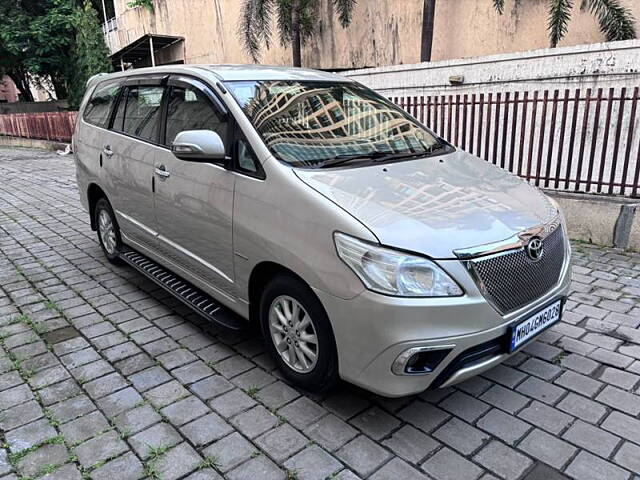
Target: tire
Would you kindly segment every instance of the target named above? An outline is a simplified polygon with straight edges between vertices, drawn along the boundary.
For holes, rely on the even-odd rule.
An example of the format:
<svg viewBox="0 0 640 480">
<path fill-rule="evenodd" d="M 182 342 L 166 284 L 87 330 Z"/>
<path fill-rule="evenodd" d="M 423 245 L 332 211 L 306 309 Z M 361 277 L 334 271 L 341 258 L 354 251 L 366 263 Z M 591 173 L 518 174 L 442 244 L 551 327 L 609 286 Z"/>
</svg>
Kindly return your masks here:
<svg viewBox="0 0 640 480">
<path fill-rule="evenodd" d="M 335 340 L 329 319 L 321 303 L 307 285 L 295 278 L 283 275 L 275 278 L 268 283 L 262 295 L 260 305 L 260 322 L 267 349 L 285 377 L 292 383 L 312 392 L 321 392 L 332 388 L 339 381 L 338 368 L 338 360 Z M 284 328 L 282 317 L 277 315 L 276 310 L 286 314 L 286 304 L 293 305 L 289 299 L 298 303 L 301 312 L 298 316 L 299 324 L 302 328 L 296 329 L 295 325 L 287 325 L 288 333 L 271 326 L 273 319 L 278 326 Z M 276 346 L 276 339 L 273 332 L 287 344 L 279 343 L 286 348 L 282 355 Z M 296 351 L 294 363 L 287 359 L 292 349 Z M 317 341 L 315 351 L 311 341 L 302 341 L 313 338 L 312 331 Z M 306 354 L 310 351 L 316 353 L 315 364 L 310 356 Z M 305 325 L 307 317 L 311 326 Z M 306 362 L 300 359 L 300 351 Z"/>
<path fill-rule="evenodd" d="M 99 242 L 104 254 L 110 263 L 117 264 L 121 263 L 119 256 L 120 248 L 122 244 L 120 232 L 115 215 L 111 206 L 107 199 L 103 197 L 97 201 L 94 213 L 96 224 L 96 229 Z"/>
</svg>

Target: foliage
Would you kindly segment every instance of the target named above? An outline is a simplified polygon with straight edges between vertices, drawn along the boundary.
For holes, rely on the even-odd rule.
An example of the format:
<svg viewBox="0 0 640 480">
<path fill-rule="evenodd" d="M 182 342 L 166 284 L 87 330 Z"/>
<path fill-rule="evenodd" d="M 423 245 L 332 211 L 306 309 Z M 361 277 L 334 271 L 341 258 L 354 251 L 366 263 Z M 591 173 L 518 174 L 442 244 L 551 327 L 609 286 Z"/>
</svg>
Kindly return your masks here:
<svg viewBox="0 0 640 480">
<path fill-rule="evenodd" d="M 13 79 L 21 94 L 22 99 L 29 101 L 33 100 L 29 87 L 30 83 L 51 85 L 59 99 L 67 98 L 68 94 L 84 88 L 87 74 L 96 68 L 104 69 L 109 67 L 105 64 L 107 53 L 103 40 L 101 48 L 97 40 L 103 38 L 95 10 L 91 9 L 93 21 L 87 20 L 89 14 L 86 6 L 79 7 L 76 0 L 0 0 L 0 75 L 8 75 Z M 89 33 L 87 29 L 93 29 L 93 40 Z M 84 29 L 84 33 L 79 33 L 79 28 Z"/>
<path fill-rule="evenodd" d="M 97 14 L 89 1 L 85 1 L 84 7 L 78 9 L 75 18 L 75 24 L 76 32 L 73 58 L 74 62 L 73 74 L 69 92 L 69 107 L 76 110 L 79 106 L 86 86 L 87 79 L 98 73 L 111 71 L 112 66 L 108 58 L 108 52 L 100 26 Z"/>
<path fill-rule="evenodd" d="M 315 32 L 320 4 L 320 0 L 244 0 L 242 15 L 239 21 L 238 29 L 245 49 L 255 62 L 259 61 L 261 47 L 270 48 L 272 37 L 272 23 L 274 19 L 280 42 L 283 46 L 296 42 L 296 33 L 299 33 L 299 42 L 303 45 L 312 37 Z M 346 28 L 350 23 L 357 0 L 331 0 L 342 27 Z M 296 22 L 293 20 L 295 15 L 300 21 Z"/>
<path fill-rule="evenodd" d="M 636 38 L 635 21 L 633 14 L 629 9 L 623 6 L 620 0 L 581 0 L 580 8 L 584 11 L 588 11 L 596 17 L 601 32 L 607 41 L 627 40 Z M 548 16 L 548 28 L 551 47 L 556 47 L 566 34 L 573 6 L 573 0 L 547 0 Z M 499 14 L 504 14 L 504 0 L 493 0 L 494 7 Z"/>
<path fill-rule="evenodd" d="M 153 0 L 132 0 L 125 5 L 129 8 L 146 7 L 149 11 L 153 11 L 154 9 L 153 4 Z"/>
</svg>

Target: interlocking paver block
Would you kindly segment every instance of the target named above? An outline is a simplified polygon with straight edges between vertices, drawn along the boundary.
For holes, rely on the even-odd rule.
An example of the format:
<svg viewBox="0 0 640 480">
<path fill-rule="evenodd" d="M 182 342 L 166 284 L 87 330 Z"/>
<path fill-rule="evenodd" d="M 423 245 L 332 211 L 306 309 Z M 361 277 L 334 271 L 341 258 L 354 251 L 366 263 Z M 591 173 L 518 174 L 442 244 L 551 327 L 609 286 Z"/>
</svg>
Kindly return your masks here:
<svg viewBox="0 0 640 480">
<path fill-rule="evenodd" d="M 149 457 L 153 448 L 170 447 L 181 442 L 182 439 L 178 432 L 170 425 L 166 423 L 159 423 L 151 427 L 130 437 L 128 441 L 139 457 L 145 459 Z"/>
<path fill-rule="evenodd" d="M 392 450 L 397 455 L 412 463 L 417 464 L 428 455 L 437 449 L 441 445 L 436 441 L 410 425 L 405 425 L 392 434 L 390 438 L 383 440 L 383 445 Z"/>
<path fill-rule="evenodd" d="M 109 417 L 113 417 L 140 404 L 144 400 L 137 391 L 131 387 L 129 387 L 109 395 L 97 400 L 97 404 L 102 411 Z"/>
<path fill-rule="evenodd" d="M 330 451 L 336 450 L 353 438 L 358 434 L 357 430 L 333 414 L 329 414 L 314 422 L 305 429 L 305 434 L 322 446 Z"/>
<path fill-rule="evenodd" d="M 488 435 L 457 418 L 452 418 L 432 433 L 433 437 L 453 448 L 463 454 L 469 455 L 478 449 L 489 439 Z"/>
<path fill-rule="evenodd" d="M 484 466 L 491 471 L 503 478 L 518 478 L 533 462 L 528 458 L 515 450 L 496 441 L 492 441 L 474 456 L 474 460 Z"/>
<path fill-rule="evenodd" d="M 54 465 L 61 464 L 67 461 L 69 454 L 68 450 L 64 444 L 52 444 L 42 446 L 30 452 L 19 460 L 17 468 L 22 477 L 31 477 L 37 475 L 45 465 Z"/>
<path fill-rule="evenodd" d="M 336 456 L 361 476 L 366 476 L 370 474 L 386 461 L 391 456 L 388 452 L 370 439 L 364 436 L 360 435 L 336 452 Z"/>
<path fill-rule="evenodd" d="M 290 423 L 297 428 L 302 429 L 321 418 L 327 411 L 315 402 L 306 397 L 301 397 L 282 408 L 277 413 L 282 416 Z"/>
<path fill-rule="evenodd" d="M 83 467 L 87 468 L 94 465 L 99 462 L 116 456 L 127 451 L 127 446 L 118 436 L 115 432 L 110 431 L 86 441 L 78 446 L 74 449 L 80 463 Z"/>
<path fill-rule="evenodd" d="M 92 480 L 110 480 L 114 479 L 123 480 L 138 480 L 144 477 L 144 467 L 143 465 L 134 454 L 129 452 L 115 459 L 110 461 L 91 472 L 91 476 Z"/>
<path fill-rule="evenodd" d="M 257 395 L 260 401 L 269 408 L 273 409 L 277 409 L 300 396 L 300 394 L 294 389 L 288 385 L 280 381 L 278 381 L 260 389 Z"/>
<path fill-rule="evenodd" d="M 284 467 L 295 472 L 300 480 L 322 480 L 342 469 L 342 464 L 331 455 L 315 444 L 303 450 L 285 462 Z"/>
<path fill-rule="evenodd" d="M 203 451 L 204 456 L 217 459 L 219 468 L 222 472 L 226 472 L 235 467 L 250 457 L 256 451 L 256 447 L 249 442 L 243 437 L 239 433 L 235 432 L 214 443 Z"/>
<path fill-rule="evenodd" d="M 209 402 L 209 405 L 221 415 L 226 418 L 228 418 L 250 408 L 256 404 L 255 400 L 238 388 L 235 389 L 215 398 Z"/>
<path fill-rule="evenodd" d="M 57 436 L 56 430 L 51 426 L 47 420 L 43 418 L 5 433 L 6 442 L 13 453 L 22 451 Z"/>
<path fill-rule="evenodd" d="M 520 420 L 516 417 L 507 414 L 498 409 L 494 408 L 479 420 L 476 425 L 481 429 L 486 431 L 502 440 L 506 443 L 513 445 L 518 440 L 522 438 L 532 427 L 525 422 Z"/>
<path fill-rule="evenodd" d="M 264 434 L 256 440 L 256 444 L 273 459 L 280 463 L 304 448 L 308 441 L 306 437 L 287 424 L 284 424 Z"/>
<path fill-rule="evenodd" d="M 373 439 L 378 440 L 386 436 L 400 425 L 400 421 L 383 410 L 377 407 L 372 407 L 350 420 L 350 423 Z"/>
<path fill-rule="evenodd" d="M 611 480 L 625 480 L 629 478 L 629 472 L 588 452 L 581 451 L 566 469 L 566 473 L 573 478 L 581 480 L 600 480 L 604 479 Z"/>
<path fill-rule="evenodd" d="M 170 381 L 143 393 L 145 397 L 154 407 L 161 408 L 170 404 L 178 400 L 189 396 L 189 392 L 177 381 Z"/>
<path fill-rule="evenodd" d="M 574 454 L 577 449 L 569 444 L 539 429 L 535 429 L 519 444 L 518 448 L 541 461 L 560 470 Z"/>
<path fill-rule="evenodd" d="M 426 476 L 409 465 L 405 462 L 398 458 L 394 458 L 373 474 L 370 478 L 373 480 L 385 480 L 402 479 L 423 480 L 427 480 Z"/>
<path fill-rule="evenodd" d="M 67 441 L 73 444 L 81 442 L 88 439 L 97 434 L 110 428 L 110 426 L 103 414 L 98 411 L 96 411 L 71 421 L 61 426 L 60 430 L 66 441 Z"/>
<path fill-rule="evenodd" d="M 202 462 L 202 458 L 191 446 L 186 443 L 183 443 L 171 449 L 160 457 L 154 464 L 159 477 L 164 480 L 175 480 L 197 469 Z M 251 478 L 261 478 L 259 477 L 248 477 Z"/>
<path fill-rule="evenodd" d="M 191 421 L 211 411 L 201 400 L 194 396 L 190 396 L 163 408 L 161 412 L 174 425 L 179 426 Z"/>
<path fill-rule="evenodd" d="M 286 474 L 270 460 L 263 455 L 252 458 L 226 475 L 229 480 L 241 480 L 259 478 L 265 480 L 285 480 Z"/>
<path fill-rule="evenodd" d="M 616 463 L 632 472 L 640 472 L 640 447 L 626 441 L 620 448 L 614 457 Z"/>
<path fill-rule="evenodd" d="M 5 432 L 29 423 L 42 417 L 44 414 L 42 407 L 35 401 L 29 401 L 9 409 L 0 414 L 0 429 Z"/>
<path fill-rule="evenodd" d="M 252 439 L 273 428 L 278 424 L 278 418 L 272 413 L 259 404 L 258 406 L 239 414 L 231 419 L 231 423 L 243 434 Z"/>
<path fill-rule="evenodd" d="M 161 367 L 155 366 L 148 369 L 141 371 L 129 376 L 129 380 L 138 391 L 141 392 L 145 391 L 172 380 L 171 375 Z"/>
<path fill-rule="evenodd" d="M 448 414 L 436 407 L 424 402 L 418 401 L 414 401 L 398 413 L 398 416 L 407 422 L 427 433 L 429 433 L 449 418 Z"/>
<path fill-rule="evenodd" d="M 425 461 L 420 467 L 431 476 L 439 480 L 476 480 L 482 475 L 483 470 L 475 464 L 466 459 L 452 450 L 445 447 Z"/>
<path fill-rule="evenodd" d="M 223 394 L 235 388 L 227 379 L 219 375 L 214 375 L 199 381 L 193 384 L 189 387 L 192 392 L 204 400 L 208 400 L 215 397 Z"/>
</svg>

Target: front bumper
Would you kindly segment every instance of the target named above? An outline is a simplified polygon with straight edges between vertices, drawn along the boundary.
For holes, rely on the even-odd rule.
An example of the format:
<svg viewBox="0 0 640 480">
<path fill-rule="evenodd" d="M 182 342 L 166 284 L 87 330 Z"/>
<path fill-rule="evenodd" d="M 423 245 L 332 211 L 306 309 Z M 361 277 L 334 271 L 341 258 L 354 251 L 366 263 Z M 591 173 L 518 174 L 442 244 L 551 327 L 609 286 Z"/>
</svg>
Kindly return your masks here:
<svg viewBox="0 0 640 480">
<path fill-rule="evenodd" d="M 566 260 L 557 285 L 531 304 L 505 316 L 500 315 L 484 298 L 459 260 L 439 261 L 440 265 L 460 283 L 466 293 L 461 297 L 435 298 L 404 298 L 387 296 L 366 290 L 354 298 L 347 300 L 336 297 L 320 290 L 314 290 L 325 307 L 332 324 L 338 352 L 340 376 L 345 380 L 381 395 L 391 397 L 399 397 L 424 391 L 434 383 L 440 387 L 452 385 L 491 368 L 510 356 L 506 349 L 492 349 L 489 355 L 479 358 L 477 362 L 459 362 L 461 355 L 476 347 L 481 348 L 500 342 L 511 327 L 545 306 L 567 295 L 570 283 L 570 259 Z M 431 373 L 411 375 L 399 375 L 392 372 L 392 366 L 397 357 L 408 349 L 446 346 L 452 350 Z"/>
</svg>

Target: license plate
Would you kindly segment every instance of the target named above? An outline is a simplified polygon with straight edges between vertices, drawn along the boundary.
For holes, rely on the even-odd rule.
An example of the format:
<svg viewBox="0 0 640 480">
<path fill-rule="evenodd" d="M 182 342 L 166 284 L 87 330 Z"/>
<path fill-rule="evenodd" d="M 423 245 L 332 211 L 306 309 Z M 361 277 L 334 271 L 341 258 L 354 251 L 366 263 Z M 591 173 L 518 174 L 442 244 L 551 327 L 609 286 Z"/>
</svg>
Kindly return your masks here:
<svg viewBox="0 0 640 480">
<path fill-rule="evenodd" d="M 558 300 L 512 328 L 509 352 L 513 352 L 521 345 L 540 333 L 547 328 L 560 319 L 561 315 L 561 309 L 562 301 Z"/>
</svg>

